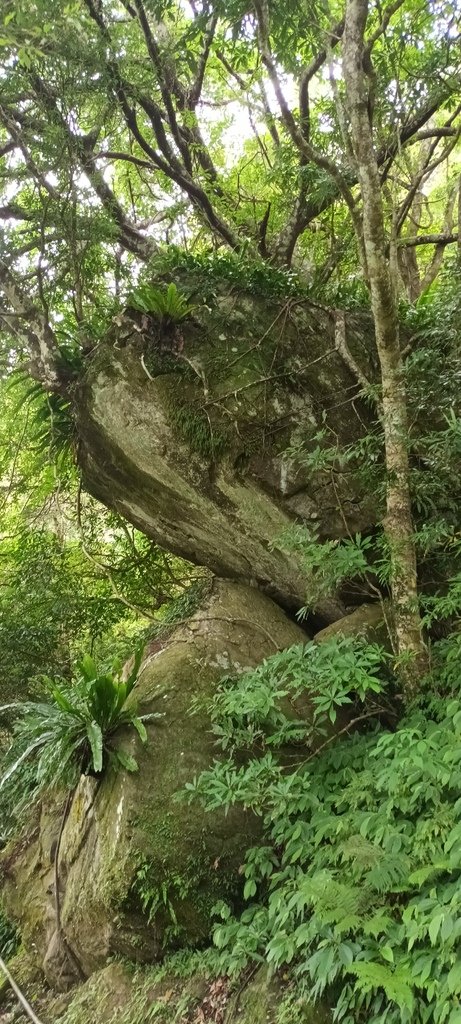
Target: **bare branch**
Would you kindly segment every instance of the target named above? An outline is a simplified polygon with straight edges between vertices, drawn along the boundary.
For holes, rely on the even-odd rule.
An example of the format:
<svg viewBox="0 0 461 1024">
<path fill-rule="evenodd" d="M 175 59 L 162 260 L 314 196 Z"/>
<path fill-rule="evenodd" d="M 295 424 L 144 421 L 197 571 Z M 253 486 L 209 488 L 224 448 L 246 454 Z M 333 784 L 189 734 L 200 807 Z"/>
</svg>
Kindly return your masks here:
<svg viewBox="0 0 461 1024">
<path fill-rule="evenodd" d="M 397 245 L 400 247 L 413 247 L 421 245 L 440 244 L 444 246 L 458 241 L 458 231 L 449 234 L 439 233 L 430 233 L 412 237 L 401 237 L 397 239 Z"/>
<path fill-rule="evenodd" d="M 255 8 L 258 19 L 259 36 L 262 60 L 266 67 L 278 101 L 283 121 L 288 132 L 297 149 L 308 161 L 328 172 L 335 182 L 347 205 L 353 221 L 357 221 L 358 216 L 353 195 L 346 180 L 334 161 L 314 148 L 305 138 L 296 122 L 283 93 L 276 66 L 271 54 L 269 42 L 269 14 L 267 0 L 255 0 Z"/>
<path fill-rule="evenodd" d="M 385 32 L 394 14 L 402 7 L 406 0 L 395 0 L 385 10 L 380 24 L 377 28 L 366 41 L 364 48 L 364 54 L 369 55 L 375 43 Z"/>
<path fill-rule="evenodd" d="M 33 222 L 36 218 L 36 214 L 22 207 L 18 204 L 14 202 L 10 202 L 10 203 L 0 208 L 0 219 L 5 220 L 11 219 L 15 220 Z"/>
<path fill-rule="evenodd" d="M 8 132 L 16 147 L 21 151 L 25 164 L 35 180 L 52 198 L 57 199 L 58 195 L 55 189 L 48 181 L 45 176 L 37 166 L 14 121 L 5 107 L 0 106 L 0 120 Z"/>
<path fill-rule="evenodd" d="M 341 38 L 344 28 L 344 19 L 343 19 L 330 29 L 327 35 L 327 46 L 323 48 L 304 70 L 300 80 L 299 91 L 299 105 L 301 129 L 306 140 L 309 141 L 310 132 L 309 115 L 309 85 L 312 79 L 326 61 L 328 53 L 335 47 Z"/>
<path fill-rule="evenodd" d="M 103 175 L 96 165 L 94 150 L 95 136 L 83 136 L 72 132 L 60 111 L 55 94 L 33 69 L 30 76 L 37 98 L 41 102 L 49 116 L 51 115 L 62 131 L 71 152 L 75 154 L 92 187 L 103 207 L 110 216 L 117 229 L 117 236 L 123 247 L 143 260 L 148 259 L 157 248 L 152 239 L 146 239 L 125 214 L 112 190 L 105 180 Z"/>
<path fill-rule="evenodd" d="M 94 160 L 104 159 L 130 162 L 136 166 L 145 168 L 152 171 L 156 170 L 155 165 L 151 161 L 144 160 L 129 153 L 117 151 L 99 151 L 94 154 Z"/>
<path fill-rule="evenodd" d="M 446 126 L 438 127 L 434 127 L 422 130 L 416 133 L 414 137 L 408 141 L 410 145 L 423 140 L 433 138 L 453 137 L 458 135 L 459 130 L 453 127 Z"/>
<path fill-rule="evenodd" d="M 218 21 L 218 14 L 213 14 L 209 20 L 203 41 L 202 53 L 200 57 L 195 81 L 189 91 L 187 104 L 190 109 L 195 109 L 201 95 L 206 67 L 212 44 L 215 34 Z"/>
</svg>

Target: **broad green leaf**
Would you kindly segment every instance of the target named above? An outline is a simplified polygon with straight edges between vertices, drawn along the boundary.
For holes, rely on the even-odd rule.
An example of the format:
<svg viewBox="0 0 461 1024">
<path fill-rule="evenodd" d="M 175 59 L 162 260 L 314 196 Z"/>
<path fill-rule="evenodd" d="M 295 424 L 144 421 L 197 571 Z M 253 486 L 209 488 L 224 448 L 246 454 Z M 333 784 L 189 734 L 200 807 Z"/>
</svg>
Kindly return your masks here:
<svg viewBox="0 0 461 1024">
<path fill-rule="evenodd" d="M 116 750 L 116 756 L 120 764 L 123 768 L 129 772 L 137 772 L 139 768 L 137 761 L 134 757 L 121 750 Z"/>
<path fill-rule="evenodd" d="M 101 727 L 94 721 L 88 721 L 86 728 L 87 734 L 91 750 L 92 758 L 92 767 L 95 772 L 99 774 L 102 770 L 103 764 L 103 737 Z"/>
</svg>

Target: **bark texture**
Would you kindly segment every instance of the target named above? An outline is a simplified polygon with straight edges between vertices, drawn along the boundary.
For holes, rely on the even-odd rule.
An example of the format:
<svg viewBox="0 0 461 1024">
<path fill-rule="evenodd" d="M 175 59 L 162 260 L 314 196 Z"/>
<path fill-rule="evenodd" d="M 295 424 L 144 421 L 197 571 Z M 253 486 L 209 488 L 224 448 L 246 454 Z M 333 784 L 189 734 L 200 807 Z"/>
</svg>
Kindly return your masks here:
<svg viewBox="0 0 461 1024">
<path fill-rule="evenodd" d="M 380 179 L 369 110 L 369 89 L 372 72 L 370 56 L 364 40 L 368 11 L 368 0 L 348 0 L 343 41 L 343 63 L 347 109 L 350 121 L 352 145 L 356 163 L 362 198 L 362 226 L 365 260 L 364 270 L 369 283 L 382 387 L 382 408 L 387 476 L 387 507 L 384 525 L 392 562 L 391 581 L 398 655 L 402 658 L 402 673 L 410 697 L 417 687 L 419 677 L 427 665 L 418 606 L 416 557 L 409 482 L 407 402 L 404 383 L 396 297 L 387 250 Z"/>
</svg>

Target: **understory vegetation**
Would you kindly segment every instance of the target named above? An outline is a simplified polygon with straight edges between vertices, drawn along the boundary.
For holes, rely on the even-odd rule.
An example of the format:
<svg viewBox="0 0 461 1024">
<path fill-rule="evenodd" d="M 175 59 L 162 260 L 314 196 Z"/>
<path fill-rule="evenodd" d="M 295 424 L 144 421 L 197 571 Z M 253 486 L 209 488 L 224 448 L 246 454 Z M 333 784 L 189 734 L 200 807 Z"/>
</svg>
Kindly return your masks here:
<svg viewBox="0 0 461 1024">
<path fill-rule="evenodd" d="M 222 971 L 238 974 L 250 964 L 268 962 L 273 970 L 290 970 L 301 1001 L 312 1002 L 327 994 L 336 1020 L 348 1022 L 455 1022 L 459 1021 L 461 905 L 460 901 L 461 711 L 459 676 L 461 669 L 459 634 L 433 645 L 434 668 L 417 702 L 389 729 L 381 720 L 398 699 L 395 679 L 389 678 L 389 660 L 377 646 L 342 639 L 281 652 L 256 672 L 225 683 L 210 708 L 215 733 L 227 756 L 188 786 L 189 799 L 201 799 L 209 810 L 241 803 L 264 819 L 264 842 L 248 851 L 243 869 L 247 907 L 238 918 L 226 904 L 218 906 L 214 941 L 220 952 Z M 325 728 L 353 701 L 352 720 L 339 740 Z M 301 695 L 309 697 L 314 709 L 313 726 L 291 716 Z M 241 751 L 256 748 L 261 752 L 242 766 Z"/>
</svg>

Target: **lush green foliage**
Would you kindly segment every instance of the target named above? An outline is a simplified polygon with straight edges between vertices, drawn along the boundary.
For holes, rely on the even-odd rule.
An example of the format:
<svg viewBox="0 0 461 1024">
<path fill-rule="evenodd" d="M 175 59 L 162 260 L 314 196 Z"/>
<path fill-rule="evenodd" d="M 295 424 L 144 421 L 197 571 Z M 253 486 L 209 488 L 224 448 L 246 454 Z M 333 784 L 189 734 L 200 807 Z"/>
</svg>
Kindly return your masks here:
<svg viewBox="0 0 461 1024">
<path fill-rule="evenodd" d="M 128 304 L 141 311 L 157 317 L 163 327 L 167 328 L 183 321 L 192 315 L 194 307 L 190 305 L 187 296 L 181 293 L 173 282 L 164 289 L 156 288 L 151 285 L 139 285 L 128 297 Z"/>
<path fill-rule="evenodd" d="M 160 626 L 170 604 L 187 592 L 189 585 L 201 575 L 180 559 L 170 556 L 112 512 L 108 512 L 81 491 L 72 450 L 73 426 L 64 409 L 62 422 L 51 414 L 61 396 L 49 396 L 21 375 L 14 375 L 14 384 L 0 381 L 0 689 L 2 701 L 20 699 L 38 691 L 41 674 L 71 678 L 73 665 L 87 650 L 104 661 L 115 655 L 128 658 L 135 644 L 151 630 Z"/>
<path fill-rule="evenodd" d="M 339 635 L 320 645 L 312 642 L 284 650 L 266 660 L 254 670 L 244 673 L 237 678 L 225 679 L 209 707 L 213 731 L 222 749 L 234 752 L 238 749 L 251 750 L 256 745 L 264 751 L 294 743 L 302 745 L 300 758 L 305 758 L 306 743 L 315 749 L 330 732 L 330 725 L 335 723 L 343 708 L 352 706 L 357 714 L 376 715 L 387 710 L 387 701 L 382 702 L 384 667 L 388 657 L 378 644 L 370 644 L 360 639 L 348 639 Z M 225 761 L 223 767 L 214 770 L 225 779 L 228 765 Z M 215 799 L 222 803 L 219 788 Z"/>
<path fill-rule="evenodd" d="M 213 933 L 225 969 L 238 972 L 247 963 L 266 959 L 276 969 L 290 964 L 300 992 L 314 999 L 326 992 L 335 1005 L 334 1019 L 345 1022 L 435 1024 L 459 1021 L 461 990 L 461 963 L 458 950 L 461 931 L 460 875 L 461 739 L 461 705 L 459 698 L 460 647 L 457 638 L 435 646 L 435 672 L 422 699 L 390 733 L 379 722 L 379 712 L 368 699 L 383 698 L 378 649 L 343 641 L 314 650 L 313 645 L 281 653 L 254 672 L 224 685 L 210 709 L 219 742 L 231 754 L 189 785 L 190 797 L 200 797 L 209 809 L 241 802 L 264 818 L 265 843 L 248 851 L 244 870 L 247 907 L 238 919 L 224 904 L 217 909 L 221 920 Z M 306 737 L 317 734 L 304 722 L 298 733 L 287 711 L 303 692 L 313 701 L 314 728 L 350 700 L 371 711 L 367 730 L 349 717 L 346 738 L 327 737 L 315 759 L 304 746 Z M 245 746 L 259 752 L 242 766 L 239 750 Z"/>
<path fill-rule="evenodd" d="M 114 302 L 132 291 L 141 264 L 147 265 L 160 247 L 180 250 L 183 265 L 196 258 L 227 262 L 226 251 L 237 250 L 243 261 L 229 259 L 230 279 L 269 294 L 288 294 L 292 285 L 275 269 L 294 262 L 301 279 L 325 302 L 367 304 L 367 291 L 359 280 L 357 252 L 347 204 L 324 163 L 330 159 L 353 190 L 356 182 L 345 135 L 343 83 L 337 80 L 342 39 L 330 31 L 344 16 L 343 0 L 313 4 L 309 20 L 298 0 L 268 6 L 270 44 L 293 125 L 311 147 L 315 158 L 307 159 L 270 89 L 255 6 L 229 0 L 210 10 L 207 4 L 140 3 L 127 13 L 116 4 L 57 0 L 28 4 L 5 0 L 0 49 L 4 83 L 0 130 L 2 250 L 56 330 L 60 346 L 86 349 L 98 340 Z M 423 233 L 426 226 L 450 236 L 459 159 L 456 131 L 459 83 L 454 56 L 456 3 L 440 0 L 429 6 L 407 0 L 388 9 L 370 2 L 368 28 L 373 54 L 373 138 L 386 181 L 384 197 L 386 229 L 395 223 L 402 254 L 407 236 Z M 399 288 L 408 295 L 426 293 L 440 253 L 428 242 L 398 260 Z M 417 133 L 429 124 L 442 132 L 429 143 Z M 315 64 L 304 95 L 297 97 L 304 70 Z M 13 361 L 20 359 L 26 347 L 15 332 Z M 11 364 L 5 344 L 5 366 Z"/>
<path fill-rule="evenodd" d="M 143 743 L 148 739 L 144 722 L 160 717 L 156 714 L 138 715 L 134 705 L 126 703 L 136 683 L 142 653 L 140 649 L 135 657 L 133 667 L 126 679 L 122 677 L 120 664 L 115 666 L 112 671 L 99 671 L 93 659 L 86 655 L 77 667 L 77 675 L 72 686 L 60 686 L 52 679 L 44 680 L 50 695 L 48 702 L 26 701 L 0 706 L 0 715 L 5 720 L 14 719 L 11 744 L 3 760 L 0 784 L 0 799 L 6 817 L 18 811 L 25 800 L 35 799 L 42 790 L 56 787 L 73 788 L 81 774 L 99 775 L 109 762 L 131 772 L 138 769 L 136 759 L 111 743 L 114 733 L 123 726 L 133 727 Z"/>
</svg>

